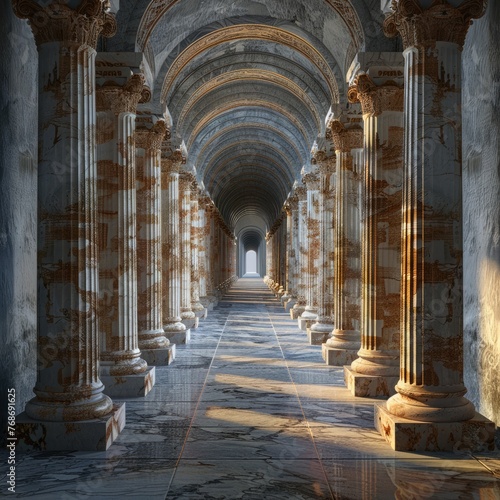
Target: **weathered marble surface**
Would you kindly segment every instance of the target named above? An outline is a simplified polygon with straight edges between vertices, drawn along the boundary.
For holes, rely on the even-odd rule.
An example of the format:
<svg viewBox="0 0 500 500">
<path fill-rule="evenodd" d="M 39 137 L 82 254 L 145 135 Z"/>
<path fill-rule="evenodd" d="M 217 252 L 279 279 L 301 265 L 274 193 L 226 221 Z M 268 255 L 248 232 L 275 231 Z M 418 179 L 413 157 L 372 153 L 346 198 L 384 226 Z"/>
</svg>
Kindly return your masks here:
<svg viewBox="0 0 500 500">
<path fill-rule="evenodd" d="M 500 38 L 500 3 L 489 0 L 485 17 L 475 21 L 469 30 L 462 55 L 463 159 L 464 224 L 464 382 L 468 389 L 467 396 L 481 413 L 500 424 L 500 348 L 498 325 L 500 321 L 500 241 L 497 236 L 500 232 L 500 177 L 497 172 L 500 161 L 500 117 L 495 111 L 499 103 L 498 80 L 493 76 L 500 71 L 500 49 L 496 41 Z"/>
<path fill-rule="evenodd" d="M 36 157 L 38 144 L 37 135 L 37 117 L 38 95 L 37 80 L 38 70 L 36 45 L 29 26 L 11 12 L 11 0 L 0 0 L 0 42 L 3 52 L 0 63 L 0 107 L 10 119 L 2 121 L 0 139 L 0 260 L 2 264 L 0 271 L 0 352 L 0 394 L 6 395 L 9 388 L 15 387 L 17 404 L 19 412 L 33 395 L 32 391 L 36 378 L 36 275 L 37 180 Z M 6 429 L 6 412 L 0 412 L 0 428 Z"/>
</svg>

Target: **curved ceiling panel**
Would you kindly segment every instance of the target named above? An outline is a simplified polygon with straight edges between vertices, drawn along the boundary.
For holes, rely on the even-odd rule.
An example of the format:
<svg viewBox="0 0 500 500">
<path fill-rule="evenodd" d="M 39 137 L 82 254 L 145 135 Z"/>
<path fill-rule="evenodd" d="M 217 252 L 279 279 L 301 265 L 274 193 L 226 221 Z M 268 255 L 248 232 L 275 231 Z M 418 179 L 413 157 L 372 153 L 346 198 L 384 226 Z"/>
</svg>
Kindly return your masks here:
<svg viewBox="0 0 500 500">
<path fill-rule="evenodd" d="M 185 48 L 170 64 L 168 58 L 165 66 L 169 68 L 162 82 L 160 98 L 162 102 L 169 102 L 169 98 L 176 80 L 181 76 L 184 69 L 192 60 L 211 48 L 243 40 L 258 40 L 282 45 L 291 49 L 309 60 L 316 68 L 318 75 L 325 80 L 330 91 L 332 103 L 339 102 L 338 82 L 334 71 L 335 61 L 329 62 L 326 54 L 321 45 L 316 40 L 316 46 L 302 37 L 290 31 L 280 28 L 263 24 L 235 24 L 234 25 L 216 30 L 200 38 Z"/>
</svg>

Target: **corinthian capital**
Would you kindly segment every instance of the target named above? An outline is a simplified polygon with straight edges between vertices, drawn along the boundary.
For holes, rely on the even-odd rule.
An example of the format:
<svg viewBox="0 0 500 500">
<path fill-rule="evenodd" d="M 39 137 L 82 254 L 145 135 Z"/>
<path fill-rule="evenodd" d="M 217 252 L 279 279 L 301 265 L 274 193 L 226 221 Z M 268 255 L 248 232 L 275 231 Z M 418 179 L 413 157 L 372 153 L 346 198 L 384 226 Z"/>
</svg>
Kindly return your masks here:
<svg viewBox="0 0 500 500">
<path fill-rule="evenodd" d="M 422 0 L 392 0 L 392 12 L 384 21 L 384 32 L 389 37 L 394 37 L 399 32 L 403 40 L 404 48 L 422 46 L 422 47 L 434 45 L 436 41 L 442 41 L 456 43 L 462 49 L 468 29 L 473 19 L 483 17 L 486 7 L 487 0 L 465 0 L 457 7 L 452 6 L 445 0 L 434 0 L 429 8 L 424 8 Z"/>
<path fill-rule="evenodd" d="M 349 152 L 353 149 L 361 148 L 363 145 L 363 131 L 360 127 L 346 128 L 344 124 L 339 120 L 332 120 L 329 125 L 332 131 L 332 136 L 336 151 L 345 152 Z"/>
<path fill-rule="evenodd" d="M 101 0 L 83 0 L 77 8 L 68 7 L 63 0 L 54 0 L 50 2 L 38 2 L 34 0 L 13 0 L 12 4 L 14 13 L 19 17 L 28 20 L 34 35 L 37 45 L 57 41 L 70 45 L 82 46 L 86 45 L 95 49 L 99 36 L 112 37 L 116 32 L 116 22 L 113 16 L 106 12 L 107 1 Z"/>
<path fill-rule="evenodd" d="M 181 169 L 182 165 L 186 164 L 187 158 L 183 156 L 181 150 L 176 150 L 173 154 L 166 158 L 162 157 L 161 161 L 162 167 L 162 172 L 167 173 L 171 172 L 172 173 L 179 173 Z"/>
<path fill-rule="evenodd" d="M 112 111 L 115 115 L 124 112 L 135 113 L 139 103 L 148 102 L 151 96 L 150 89 L 144 85 L 145 80 L 143 74 L 135 74 L 122 86 L 113 83 L 95 87 L 97 91 L 96 98 L 96 107 L 97 111 Z"/>
<path fill-rule="evenodd" d="M 167 128 L 166 124 L 164 120 L 158 120 L 151 128 L 141 127 L 136 128 L 135 133 L 136 147 L 145 149 L 160 150 L 163 142 L 167 137 Z"/>
<path fill-rule="evenodd" d="M 362 74 L 355 78 L 353 85 L 349 86 L 348 97 L 350 103 L 360 102 L 361 104 L 363 115 L 374 116 L 378 116 L 385 111 L 403 111 L 404 103 L 404 89 L 395 83 L 390 81 L 378 87 L 367 74 Z"/>
</svg>

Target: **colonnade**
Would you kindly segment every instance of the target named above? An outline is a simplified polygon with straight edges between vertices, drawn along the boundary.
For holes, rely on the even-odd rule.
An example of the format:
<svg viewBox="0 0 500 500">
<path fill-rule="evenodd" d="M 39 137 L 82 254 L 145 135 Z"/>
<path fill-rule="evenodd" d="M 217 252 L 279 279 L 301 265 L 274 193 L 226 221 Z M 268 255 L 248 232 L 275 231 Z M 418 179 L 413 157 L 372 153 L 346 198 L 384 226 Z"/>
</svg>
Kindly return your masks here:
<svg viewBox="0 0 500 500">
<path fill-rule="evenodd" d="M 455 8 L 444 2 L 422 9 L 415 0 L 393 2 L 393 12 L 386 20 L 385 28 L 388 35 L 402 34 L 404 53 L 358 53 L 347 75 L 351 109 L 335 111 L 327 126 L 325 151 L 313 150 L 311 164 L 303 169 L 301 182 L 297 182 L 285 205 L 292 215 L 277 220 L 271 233 L 274 243 L 268 246 L 270 267 L 266 281 L 278 296 L 287 281 L 288 299 L 296 302 L 290 313 L 308 333 L 310 343 L 321 343 L 323 356 L 328 365 L 344 367 L 345 383 L 354 396 L 390 399 L 375 406 L 375 426 L 395 450 L 492 450 L 495 425 L 476 412 L 472 403 L 465 398 L 466 389 L 463 382 L 462 190 L 461 153 L 461 52 L 470 20 L 483 15 L 484 3 L 469 1 Z M 287 248 L 299 250 L 300 274 L 286 268 L 293 262 L 273 253 Z M 282 235 L 288 235 L 290 242 L 282 242 Z M 362 112 L 355 117 L 359 104 Z"/>
<path fill-rule="evenodd" d="M 495 425 L 474 411 L 463 382 L 462 185 L 461 128 L 461 52 L 470 22 L 484 13 L 484 1 L 466 0 L 455 7 L 448 3 L 399 0 L 384 25 L 388 36 L 402 35 L 404 53 L 358 53 L 347 74 L 349 107 L 339 105 L 327 120 L 325 149 L 316 148 L 266 237 L 267 272 L 265 280 L 313 345 L 318 343 L 327 365 L 344 366 L 346 384 L 354 396 L 390 398 L 375 407 L 375 425 L 395 450 L 491 449 Z M 151 94 L 145 83 L 143 53 L 99 53 L 95 50 L 100 36 L 112 36 L 117 26 L 102 0 L 82 0 L 69 3 L 13 0 L 15 14 L 29 20 L 39 52 L 38 261 L 37 281 L 38 365 L 35 395 L 17 420 L 18 443 L 48 449 L 107 449 L 125 424 L 125 403 L 114 403 L 111 397 L 144 397 L 155 384 L 155 367 L 173 362 L 176 344 L 189 342 L 190 333 L 237 278 L 235 236 L 198 180 L 184 148 L 171 140 L 167 116 L 149 104 Z"/>
<path fill-rule="evenodd" d="M 105 2 L 85 0 L 75 9 L 61 1 L 53 4 L 18 1 L 12 3 L 17 16 L 29 19 L 39 51 L 38 271 L 38 363 L 35 396 L 17 418 L 18 445 L 50 450 L 74 449 L 107 450 L 125 424 L 125 403 L 113 403 L 112 397 L 144 397 L 155 384 L 155 366 L 171 364 L 175 357 L 175 344 L 189 342 L 189 332 L 235 280 L 236 260 L 234 237 L 206 192 L 197 182 L 194 167 L 189 167 L 181 148 L 173 148 L 165 116 L 152 113 L 147 104 L 151 96 L 142 72 L 143 55 L 138 53 L 96 53 L 98 36 L 112 36 L 116 27 L 114 18 L 105 10 Z"/>
</svg>

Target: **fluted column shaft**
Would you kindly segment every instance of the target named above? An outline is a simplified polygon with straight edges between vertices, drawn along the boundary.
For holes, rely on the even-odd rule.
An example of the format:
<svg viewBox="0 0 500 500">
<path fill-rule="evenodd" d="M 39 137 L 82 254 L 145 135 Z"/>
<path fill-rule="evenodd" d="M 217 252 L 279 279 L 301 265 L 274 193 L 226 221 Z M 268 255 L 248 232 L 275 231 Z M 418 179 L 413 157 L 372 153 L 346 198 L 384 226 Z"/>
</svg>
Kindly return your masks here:
<svg viewBox="0 0 500 500">
<path fill-rule="evenodd" d="M 334 229 L 333 225 L 334 219 L 335 183 L 335 157 L 329 158 L 325 158 L 318 159 L 319 167 L 320 186 L 319 193 L 320 218 L 319 251 L 318 284 L 317 292 L 318 296 L 318 317 L 315 323 L 311 326 L 311 330 L 320 334 L 327 335 L 331 333 L 334 327 L 333 309 L 334 251 Z M 327 339 L 325 337 L 322 342 Z"/>
<path fill-rule="evenodd" d="M 361 101 L 364 123 L 365 167 L 363 187 L 362 234 L 362 300 L 361 323 L 361 348 L 358 353 L 359 357 L 351 365 L 353 380 L 359 375 L 373 376 L 372 387 L 368 387 L 368 378 L 361 378 L 364 389 L 358 396 L 388 396 L 394 393 L 395 378 L 399 373 L 400 301 L 401 251 L 401 206 L 404 116 L 403 111 L 403 88 L 392 81 L 377 85 L 367 74 L 361 74 L 350 88 L 349 97 L 351 101 Z M 374 64 L 380 64 L 378 57 Z"/>
<path fill-rule="evenodd" d="M 112 401 L 102 393 L 104 388 L 99 376 L 98 290 L 98 244 L 96 208 L 95 65 L 96 48 L 98 35 L 111 36 L 116 28 L 114 19 L 103 12 L 103 4 L 87 5 L 84 1 L 77 11 L 64 5 L 30 2 L 19 0 L 12 3 L 17 16 L 28 19 L 37 44 L 39 57 L 38 170 L 38 230 L 37 239 L 38 261 L 37 312 L 37 379 L 34 389 L 35 397 L 26 404 L 26 414 L 35 420 L 59 422 L 99 418 L 112 412 Z"/>
<path fill-rule="evenodd" d="M 297 300 L 290 313 L 292 319 L 298 319 L 305 309 L 306 300 L 305 295 L 306 250 L 307 236 L 307 210 L 306 189 L 303 185 L 296 188 L 296 193 L 298 197 L 297 218 L 297 238 L 294 245 L 296 254 L 296 259 L 297 263 L 295 275 L 296 275 L 296 288 Z"/>
<path fill-rule="evenodd" d="M 286 310 L 290 309 L 295 304 L 294 291 L 295 287 L 294 280 L 294 274 L 296 271 L 296 255 L 294 247 L 294 240 L 297 236 L 294 232 L 294 216 L 296 220 L 296 215 L 298 204 L 298 197 L 294 195 L 291 195 L 286 202 L 286 212 L 287 216 L 286 221 L 286 252 L 285 257 L 286 279 L 286 289 L 284 294 L 281 299 Z"/>
<path fill-rule="evenodd" d="M 179 217 L 180 239 L 180 269 L 181 299 L 180 308 L 182 321 L 188 329 L 195 326 L 195 314 L 192 310 L 191 305 L 191 227 L 192 223 L 191 218 L 191 190 L 192 184 L 195 180 L 194 176 L 191 172 L 181 171 L 180 175 L 179 188 L 180 192 L 179 197 Z"/>
<path fill-rule="evenodd" d="M 206 217 L 206 246 L 207 254 L 206 258 L 207 272 L 207 296 L 210 300 L 210 303 L 215 304 L 217 301 L 217 296 L 215 287 L 216 283 L 215 270 L 215 262 L 216 252 L 215 243 L 216 239 L 215 232 L 216 228 L 215 223 L 215 208 L 213 203 L 207 204 Z"/>
<path fill-rule="evenodd" d="M 210 301 L 208 297 L 207 284 L 208 271 L 207 268 L 207 214 L 206 209 L 208 202 L 205 196 L 200 195 L 198 206 L 199 228 L 199 250 L 198 254 L 199 268 L 199 287 L 200 303 L 204 306 L 205 310 L 209 307 Z"/>
<path fill-rule="evenodd" d="M 136 158 L 137 182 L 137 246 L 138 302 L 138 315 L 139 349 L 144 350 L 166 348 L 170 343 L 164 334 L 162 318 L 162 275 L 161 224 L 162 219 L 161 198 L 161 146 L 166 134 L 167 130 L 164 120 L 159 120 L 150 128 L 136 128 L 136 138 L 137 154 Z"/>
<path fill-rule="evenodd" d="M 110 85 L 99 87 L 97 93 L 98 176 L 98 201 L 99 221 L 101 229 L 101 249 L 99 263 L 101 351 L 101 374 L 114 377 L 144 373 L 148 364 L 141 358 L 138 343 L 137 302 L 136 189 L 135 149 L 135 112 L 142 95 L 144 78 L 137 73 L 124 86 Z"/>
<path fill-rule="evenodd" d="M 191 307 L 197 318 L 204 317 L 206 312 L 205 307 L 201 304 L 200 297 L 201 280 L 200 273 L 200 255 L 202 248 L 202 236 L 203 226 L 201 225 L 198 195 L 198 185 L 194 182 L 192 186 L 191 209 Z M 203 257 L 204 255 L 204 245 L 203 247 Z"/>
<path fill-rule="evenodd" d="M 180 313 L 181 301 L 180 292 L 180 250 L 179 205 L 179 171 L 184 160 L 177 150 L 170 158 L 162 158 L 162 249 L 162 269 L 163 301 L 162 309 L 163 315 L 163 327 L 167 338 L 172 339 L 186 333 L 186 327 L 181 321 Z"/>
<path fill-rule="evenodd" d="M 360 182 L 360 172 L 362 168 L 362 155 L 363 133 L 361 128 L 357 127 L 347 128 L 338 120 L 334 120 L 331 125 L 336 152 L 336 200 L 334 230 L 334 257 L 335 261 L 334 278 L 334 314 L 335 328 L 323 348 L 323 355 L 329 365 L 340 366 L 350 363 L 356 358 L 360 345 L 359 321 L 360 317 L 360 276 L 361 272 L 360 251 L 360 218 L 359 214 Z"/>
<path fill-rule="evenodd" d="M 300 318 L 300 328 L 306 330 L 306 326 L 310 326 L 317 318 L 318 306 L 318 282 L 320 247 L 320 223 L 319 178 L 319 174 L 315 171 L 303 175 L 303 181 L 307 189 L 307 238 L 306 269 L 306 291 L 305 289 L 306 302 L 305 309 Z"/>
</svg>

